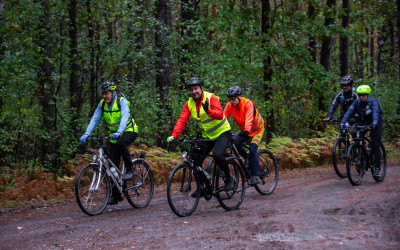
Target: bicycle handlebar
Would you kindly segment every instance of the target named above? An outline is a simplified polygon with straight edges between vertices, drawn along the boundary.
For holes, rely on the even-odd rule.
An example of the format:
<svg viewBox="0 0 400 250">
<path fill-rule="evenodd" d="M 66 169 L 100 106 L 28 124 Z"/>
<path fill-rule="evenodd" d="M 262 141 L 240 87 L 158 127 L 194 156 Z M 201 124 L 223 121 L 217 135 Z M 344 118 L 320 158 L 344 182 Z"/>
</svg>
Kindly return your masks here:
<svg viewBox="0 0 400 250">
<path fill-rule="evenodd" d="M 372 128 L 372 126 L 370 125 L 356 125 L 355 128 L 360 131 L 362 131 L 371 130 Z"/>
<path fill-rule="evenodd" d="M 87 137 L 86 141 L 88 142 L 92 141 L 93 142 L 97 142 L 106 141 L 112 138 L 109 136 L 104 136 L 94 137 L 88 136 L 90 137 Z"/>
<path fill-rule="evenodd" d="M 175 139 L 171 142 L 174 143 L 186 143 L 190 144 L 196 142 L 211 142 L 215 140 L 211 139 L 201 139 L 203 138 L 197 139 L 198 138 L 191 139 L 187 139 L 184 138 L 180 139 Z"/>
</svg>

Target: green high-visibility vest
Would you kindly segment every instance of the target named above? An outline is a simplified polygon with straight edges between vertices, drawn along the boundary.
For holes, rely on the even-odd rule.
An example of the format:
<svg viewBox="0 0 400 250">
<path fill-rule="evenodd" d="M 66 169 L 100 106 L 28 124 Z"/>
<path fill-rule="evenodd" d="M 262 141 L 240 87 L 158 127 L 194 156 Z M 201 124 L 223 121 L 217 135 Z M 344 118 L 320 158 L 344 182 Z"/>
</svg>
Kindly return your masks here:
<svg viewBox="0 0 400 250">
<path fill-rule="evenodd" d="M 113 102 L 112 108 L 113 109 L 109 110 L 108 105 L 105 105 L 104 100 L 101 100 L 101 106 L 103 109 L 103 117 L 105 121 L 108 130 L 109 130 L 110 134 L 117 132 L 118 129 L 120 125 L 121 117 L 121 111 L 117 100 Z M 138 127 L 135 122 L 133 118 L 131 117 L 130 108 L 130 102 L 127 100 L 129 111 L 129 116 L 127 125 L 124 131 L 124 132 L 133 131 L 137 133 L 138 133 Z M 120 98 L 119 103 L 122 99 L 126 99 L 123 97 L 118 97 L 116 98 Z M 110 140 L 111 143 L 115 143 L 117 141 L 115 140 Z"/>
</svg>

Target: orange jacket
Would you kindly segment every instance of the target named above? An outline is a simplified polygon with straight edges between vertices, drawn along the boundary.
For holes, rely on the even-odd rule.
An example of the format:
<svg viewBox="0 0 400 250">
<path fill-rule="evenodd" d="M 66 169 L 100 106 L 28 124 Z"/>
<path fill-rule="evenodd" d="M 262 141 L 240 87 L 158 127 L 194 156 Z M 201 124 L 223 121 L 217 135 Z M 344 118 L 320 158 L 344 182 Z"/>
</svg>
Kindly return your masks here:
<svg viewBox="0 0 400 250">
<path fill-rule="evenodd" d="M 176 138 L 178 138 L 188 121 L 191 115 L 191 113 L 188 107 L 188 102 L 186 102 L 183 109 L 181 114 L 175 126 L 171 135 L 175 137 Z M 213 95 L 209 101 L 210 102 L 210 106 L 207 112 L 208 116 L 212 117 L 212 118 L 217 120 L 221 120 L 224 118 L 223 113 L 222 107 L 218 98 L 219 97 L 217 97 Z M 197 116 L 200 117 L 199 113 L 200 111 L 200 105 L 203 103 L 204 93 L 203 94 L 200 101 L 196 101 L 196 104 Z"/>
<path fill-rule="evenodd" d="M 232 115 L 233 118 L 238 125 L 240 129 L 249 132 L 249 137 L 253 137 L 255 135 L 259 133 L 264 125 L 264 121 L 256 108 L 254 103 L 250 100 L 240 96 L 240 101 L 238 105 L 234 106 L 229 102 L 225 106 L 224 113 L 227 119 Z"/>
</svg>

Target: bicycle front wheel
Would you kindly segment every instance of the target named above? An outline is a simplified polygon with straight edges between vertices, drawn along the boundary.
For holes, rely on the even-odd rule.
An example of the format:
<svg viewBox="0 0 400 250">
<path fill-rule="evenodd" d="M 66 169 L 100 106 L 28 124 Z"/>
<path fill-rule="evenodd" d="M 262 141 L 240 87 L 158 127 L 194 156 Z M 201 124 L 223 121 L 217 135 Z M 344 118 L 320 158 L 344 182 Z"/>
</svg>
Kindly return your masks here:
<svg viewBox="0 0 400 250">
<path fill-rule="evenodd" d="M 82 211 L 91 216 L 99 214 L 103 212 L 107 205 L 110 193 L 110 187 L 108 178 L 105 172 L 100 170 L 100 166 L 96 164 L 91 164 L 84 167 L 79 173 L 76 179 L 75 186 L 75 192 L 76 200 L 78 204 Z"/>
<path fill-rule="evenodd" d="M 363 154 L 361 146 L 358 144 L 352 144 L 349 148 L 347 155 L 346 163 L 347 167 L 347 175 L 349 180 L 352 185 L 357 186 L 362 182 L 363 176 L 365 172 L 364 165 L 365 163 Z"/>
<path fill-rule="evenodd" d="M 234 179 L 234 186 L 232 190 L 226 192 L 222 190 L 216 196 L 220 204 L 224 209 L 228 211 L 236 209 L 240 206 L 243 201 L 245 194 L 245 179 L 244 174 L 238 163 L 233 159 L 227 159 L 228 164 L 231 175 Z M 217 190 L 225 185 L 225 175 L 223 171 L 219 168 L 217 168 L 215 179 L 215 189 Z"/>
<path fill-rule="evenodd" d="M 382 157 L 380 165 L 381 170 L 380 171 L 380 175 L 379 177 L 373 176 L 374 180 L 377 182 L 382 182 L 384 179 L 386 175 L 387 167 L 386 151 L 384 146 L 381 142 L 380 147 Z M 373 156 L 373 152 L 371 152 L 371 156 L 372 156 L 371 162 L 374 163 Z"/>
<path fill-rule="evenodd" d="M 258 150 L 259 166 L 258 170 L 260 178 L 260 183 L 256 184 L 255 187 L 258 192 L 263 195 L 268 195 L 272 193 L 275 189 L 278 183 L 279 175 L 278 163 L 272 152 L 266 149 L 263 149 L 259 151 Z"/>
<path fill-rule="evenodd" d="M 342 178 L 346 178 L 347 177 L 346 158 L 346 140 L 342 138 L 338 138 L 334 143 L 332 151 L 332 161 L 334 168 L 335 171 L 338 176 Z"/>
<path fill-rule="evenodd" d="M 142 159 L 135 159 L 132 161 L 134 172 L 134 177 L 131 179 L 125 182 L 126 187 L 125 190 L 125 195 L 128 201 L 133 207 L 138 208 L 142 208 L 147 206 L 150 202 L 152 198 L 154 190 L 154 179 L 152 171 L 150 167 L 146 161 Z"/>
<path fill-rule="evenodd" d="M 173 212 L 177 215 L 181 217 L 188 216 L 192 214 L 196 209 L 198 205 L 200 197 L 200 191 L 196 191 L 200 189 L 199 178 L 196 171 L 193 170 L 188 163 L 183 163 L 176 166 L 172 171 L 168 179 L 167 190 L 167 196 L 169 205 Z"/>
</svg>

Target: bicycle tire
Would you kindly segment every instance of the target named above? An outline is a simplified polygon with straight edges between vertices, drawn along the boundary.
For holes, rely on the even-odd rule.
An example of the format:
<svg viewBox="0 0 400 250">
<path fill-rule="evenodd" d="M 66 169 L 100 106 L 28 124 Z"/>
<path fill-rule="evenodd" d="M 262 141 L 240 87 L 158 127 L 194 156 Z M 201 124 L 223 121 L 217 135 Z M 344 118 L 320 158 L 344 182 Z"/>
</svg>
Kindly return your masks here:
<svg viewBox="0 0 400 250">
<path fill-rule="evenodd" d="M 259 164 L 258 171 L 260 179 L 260 183 L 256 184 L 255 188 L 260 194 L 264 195 L 268 195 L 272 193 L 276 188 L 278 183 L 279 177 L 279 169 L 277 161 L 275 157 L 272 152 L 266 149 L 258 150 Z"/>
<path fill-rule="evenodd" d="M 150 202 L 152 198 L 154 190 L 154 179 L 152 171 L 150 167 L 147 162 L 143 159 L 135 159 L 132 160 L 134 172 L 135 173 L 133 178 L 125 182 L 124 187 L 125 192 L 124 193 L 128 201 L 133 207 L 138 208 L 142 208 L 147 206 Z"/>
<path fill-rule="evenodd" d="M 380 175 L 379 177 L 373 176 L 374 180 L 377 182 L 383 182 L 384 179 L 386 175 L 387 168 L 387 164 L 386 151 L 384 146 L 381 142 L 380 145 L 380 147 L 382 156 L 381 167 Z"/>
<path fill-rule="evenodd" d="M 233 159 L 227 159 L 228 165 L 231 173 L 235 178 L 235 183 L 232 191 L 222 191 L 218 194 L 216 196 L 220 204 L 225 210 L 230 211 L 239 208 L 244 199 L 245 193 L 245 183 L 246 183 L 245 179 L 244 174 L 238 163 Z M 216 176 L 215 189 L 217 190 L 225 185 L 225 180 L 224 182 L 225 177 L 223 171 L 217 167 Z"/>
<path fill-rule="evenodd" d="M 196 209 L 198 205 L 200 197 L 200 192 L 195 192 L 200 188 L 199 177 L 196 171 L 193 170 L 187 162 L 178 165 L 173 169 L 168 179 L 167 190 L 167 197 L 169 205 L 172 211 L 178 216 L 183 217 L 191 215 Z"/>
<path fill-rule="evenodd" d="M 365 170 L 365 162 L 363 154 L 363 150 L 359 144 L 351 144 L 349 148 L 346 159 L 347 172 L 347 176 L 349 180 L 352 185 L 357 186 L 361 184 Z"/>
<path fill-rule="evenodd" d="M 336 174 L 341 178 L 346 178 L 347 176 L 346 155 L 346 140 L 343 138 L 339 138 L 334 142 L 332 152 L 332 161 Z"/>
<path fill-rule="evenodd" d="M 99 170 L 99 165 L 95 164 L 90 164 L 81 169 L 77 176 L 75 184 L 75 192 L 76 200 L 78 204 L 82 211 L 91 216 L 101 214 L 107 206 L 110 194 L 110 186 L 108 177 L 105 172 Z M 94 186 L 98 186 L 97 188 Z"/>
</svg>

